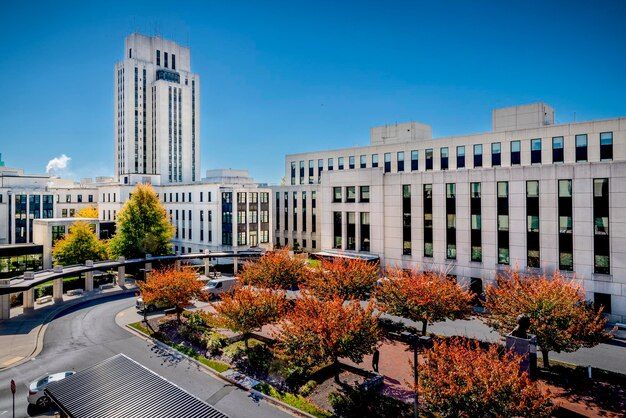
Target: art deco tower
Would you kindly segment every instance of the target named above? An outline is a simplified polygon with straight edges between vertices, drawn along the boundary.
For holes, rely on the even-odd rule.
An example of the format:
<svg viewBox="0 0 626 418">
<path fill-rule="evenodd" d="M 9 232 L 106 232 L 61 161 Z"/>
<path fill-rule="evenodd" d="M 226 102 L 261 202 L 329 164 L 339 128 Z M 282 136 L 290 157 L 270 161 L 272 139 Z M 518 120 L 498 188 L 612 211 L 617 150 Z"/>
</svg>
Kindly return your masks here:
<svg viewBox="0 0 626 418">
<path fill-rule="evenodd" d="M 127 183 L 132 175 L 159 175 L 161 184 L 194 182 L 200 179 L 200 123 L 199 76 L 190 71 L 190 49 L 159 37 L 150 37 L 134 33 L 125 38 L 124 59 L 115 65 L 115 178 L 123 183 Z"/>
</svg>

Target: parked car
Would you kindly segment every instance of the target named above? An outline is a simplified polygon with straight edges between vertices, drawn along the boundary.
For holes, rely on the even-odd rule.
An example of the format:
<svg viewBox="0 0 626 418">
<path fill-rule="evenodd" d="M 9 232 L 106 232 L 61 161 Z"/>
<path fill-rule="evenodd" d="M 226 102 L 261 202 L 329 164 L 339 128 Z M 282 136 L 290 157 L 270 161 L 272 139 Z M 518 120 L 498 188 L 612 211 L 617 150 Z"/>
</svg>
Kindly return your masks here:
<svg viewBox="0 0 626 418">
<path fill-rule="evenodd" d="M 157 309 L 161 309 L 172 308 L 171 304 L 163 301 L 159 301 L 146 305 L 141 296 L 136 299 L 136 307 L 137 311 L 142 312 L 145 310 L 150 313 L 155 311 Z"/>
<path fill-rule="evenodd" d="M 209 300 L 218 297 L 221 293 L 227 292 L 231 290 L 239 283 L 237 278 L 230 278 L 225 278 L 215 279 L 208 282 L 207 285 L 202 288 L 202 292 L 208 293 Z"/>
<path fill-rule="evenodd" d="M 53 374 L 49 374 L 42 376 L 30 383 L 29 388 L 28 400 L 29 404 L 37 405 L 42 408 L 49 408 L 51 405 L 51 399 L 45 395 L 44 390 L 50 383 L 64 379 L 75 374 L 74 370 L 62 372 Z"/>
</svg>

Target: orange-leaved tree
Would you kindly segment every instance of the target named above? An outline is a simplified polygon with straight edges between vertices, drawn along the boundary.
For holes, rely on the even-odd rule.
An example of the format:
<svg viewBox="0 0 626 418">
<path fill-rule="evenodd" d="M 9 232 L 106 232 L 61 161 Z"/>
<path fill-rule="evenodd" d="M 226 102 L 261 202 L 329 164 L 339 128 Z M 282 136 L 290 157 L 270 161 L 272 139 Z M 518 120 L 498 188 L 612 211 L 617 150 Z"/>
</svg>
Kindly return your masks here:
<svg viewBox="0 0 626 418">
<path fill-rule="evenodd" d="M 548 351 L 562 352 L 573 352 L 582 347 L 592 347 L 610 337 L 605 331 L 606 320 L 601 316 L 602 307 L 597 310 L 586 301 L 582 286 L 577 280 L 568 278 L 557 271 L 550 277 L 538 274 L 521 274 L 516 270 L 508 270 L 503 274 L 497 276 L 494 284 L 488 286 L 485 292 L 485 308 L 491 313 L 483 319 L 487 324 L 503 335 L 509 334 L 516 325 L 516 317 L 521 314 L 527 315 L 531 321 L 528 333 L 537 335 L 537 342 L 542 352 L 544 367 L 549 368 Z"/>
<path fill-rule="evenodd" d="M 180 323 L 180 315 L 185 306 L 189 305 L 192 299 L 203 297 L 202 289 L 203 283 L 197 279 L 195 274 L 192 270 L 186 269 L 177 269 L 173 267 L 168 267 L 158 270 L 154 270 L 145 282 L 139 281 L 137 283 L 146 306 L 160 302 L 165 305 L 175 306 L 177 311 L 177 318 Z"/>
<path fill-rule="evenodd" d="M 454 338 L 434 343 L 433 349 L 425 352 L 425 362 L 419 366 L 419 381 L 417 390 L 421 397 L 421 402 L 424 407 L 438 416 L 475 417 L 550 417 L 553 409 L 549 392 L 544 393 L 537 384 L 529 379 L 527 373 L 519 373 L 521 357 L 509 352 L 501 356 L 497 345 L 492 345 L 486 350 L 480 347 L 478 343 L 458 338 Z"/>
<path fill-rule="evenodd" d="M 278 321 L 287 307 L 287 302 L 284 291 L 261 288 L 253 288 L 246 286 L 221 294 L 221 302 L 213 305 L 217 313 L 218 320 L 227 328 L 235 332 L 241 333 L 244 337 L 245 347 L 248 348 L 248 341 L 251 333 L 256 330 L 260 330 L 265 325 Z"/>
<path fill-rule="evenodd" d="M 280 323 L 280 330 L 276 335 L 278 342 L 276 350 L 278 357 L 297 369 L 306 372 L 315 366 L 327 362 L 333 363 L 335 373 L 335 380 L 338 380 L 338 358 L 345 357 L 357 363 L 362 361 L 364 356 L 373 352 L 379 339 L 378 314 L 374 313 L 373 303 L 369 303 L 365 309 L 357 300 L 344 303 L 343 299 L 337 296 L 324 300 L 319 299 L 304 292 L 296 301 L 294 307 Z"/>
<path fill-rule="evenodd" d="M 299 284 L 303 283 L 309 272 L 306 262 L 306 257 L 299 255 L 290 256 L 289 251 L 289 246 L 285 248 L 268 252 L 255 261 L 250 261 L 245 263 L 239 275 L 240 280 L 245 284 L 258 287 L 289 289 L 297 288 Z"/>
<path fill-rule="evenodd" d="M 426 335 L 427 325 L 447 319 L 464 319 L 472 313 L 473 292 L 465 290 L 457 283 L 444 274 L 430 271 L 419 272 L 415 270 L 407 271 L 396 268 L 389 268 L 386 272 L 386 277 L 377 288 L 375 296 L 380 309 L 386 313 L 402 317 L 422 323 L 422 334 Z"/>
<path fill-rule="evenodd" d="M 346 300 L 351 299 L 364 299 L 369 297 L 374 288 L 379 277 L 379 267 L 378 263 L 370 262 L 360 259 L 347 259 L 336 257 L 331 261 L 323 259 L 320 266 L 313 270 L 309 276 L 305 286 L 311 293 L 320 298 L 325 299 L 330 298 L 336 295 Z"/>
</svg>

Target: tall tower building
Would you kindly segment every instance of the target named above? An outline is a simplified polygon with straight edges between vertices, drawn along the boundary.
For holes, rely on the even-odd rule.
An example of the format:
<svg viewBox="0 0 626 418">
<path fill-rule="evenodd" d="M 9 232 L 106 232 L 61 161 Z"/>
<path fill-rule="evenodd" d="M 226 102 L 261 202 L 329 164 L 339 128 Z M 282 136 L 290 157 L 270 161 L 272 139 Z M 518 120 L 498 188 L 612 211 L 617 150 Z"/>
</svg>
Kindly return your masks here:
<svg viewBox="0 0 626 418">
<path fill-rule="evenodd" d="M 115 178 L 123 183 L 129 183 L 132 175 L 159 175 L 161 184 L 190 183 L 200 179 L 200 92 L 199 76 L 191 72 L 190 49 L 159 37 L 150 37 L 135 33 L 125 39 L 124 59 L 115 65 Z"/>
</svg>

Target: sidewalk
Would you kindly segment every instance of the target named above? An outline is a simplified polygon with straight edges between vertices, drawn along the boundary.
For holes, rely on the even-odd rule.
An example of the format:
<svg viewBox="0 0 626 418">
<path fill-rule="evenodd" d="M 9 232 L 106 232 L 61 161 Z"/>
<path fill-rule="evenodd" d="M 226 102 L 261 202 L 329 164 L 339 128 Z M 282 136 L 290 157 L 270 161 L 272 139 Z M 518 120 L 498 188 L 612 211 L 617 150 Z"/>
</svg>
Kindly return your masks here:
<svg viewBox="0 0 626 418">
<path fill-rule="evenodd" d="M 83 293 L 82 295 L 70 296 L 63 294 L 63 303 L 57 304 L 51 302 L 41 305 L 35 304 L 35 310 L 24 312 L 21 306 L 11 309 L 11 319 L 0 321 L 0 371 L 24 363 L 41 351 L 44 336 L 47 323 L 62 311 L 78 304 L 118 294 L 136 292 L 136 287 L 134 280 L 128 279 L 124 287 L 114 286 L 112 288 Z"/>
<path fill-rule="evenodd" d="M 384 377 L 384 385 L 381 393 L 410 403 L 413 398 L 413 393 L 409 388 L 413 381 L 412 369 L 413 353 L 412 348 L 407 344 L 395 341 L 385 341 L 379 349 L 380 354 L 379 363 L 379 371 Z M 550 385 L 540 381 L 540 385 L 552 393 L 554 403 L 570 412 L 585 416 L 596 417 L 594 416 L 614 417 L 623 416 L 618 413 L 605 410 L 586 399 L 568 396 L 562 388 Z M 372 370 L 372 355 L 365 356 L 363 363 L 356 364 L 347 359 L 341 359 L 342 362 L 367 370 Z M 418 361 L 422 363 L 421 355 Z"/>
</svg>

